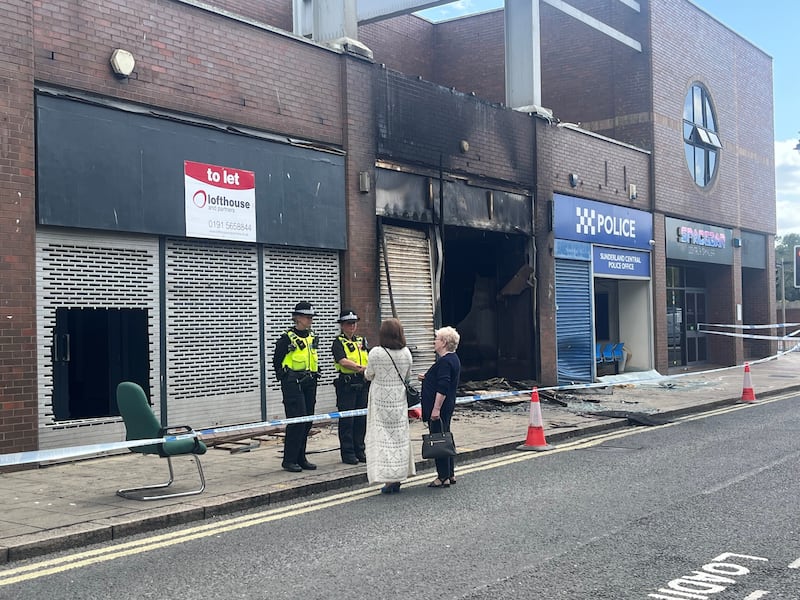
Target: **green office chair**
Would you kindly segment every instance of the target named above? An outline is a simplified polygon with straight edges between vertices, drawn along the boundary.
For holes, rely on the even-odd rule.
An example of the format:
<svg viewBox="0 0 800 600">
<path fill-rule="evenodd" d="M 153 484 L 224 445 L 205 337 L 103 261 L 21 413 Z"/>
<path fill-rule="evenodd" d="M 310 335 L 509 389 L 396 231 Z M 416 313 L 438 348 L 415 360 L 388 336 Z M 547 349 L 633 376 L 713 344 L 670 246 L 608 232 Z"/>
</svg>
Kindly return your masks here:
<svg viewBox="0 0 800 600">
<path fill-rule="evenodd" d="M 140 500 L 151 500 L 171 498 L 200 494 L 205 488 L 205 480 L 201 464 L 197 455 L 207 452 L 206 446 L 198 437 L 167 441 L 163 443 L 129 448 L 131 451 L 146 454 L 154 454 L 167 459 L 169 470 L 169 480 L 165 483 L 116 490 L 117 495 L 126 498 Z M 126 440 L 130 441 L 162 438 L 166 435 L 176 435 L 194 432 L 189 426 L 162 427 L 149 405 L 144 391 L 138 384 L 131 382 L 121 382 L 117 388 L 117 404 L 126 428 Z M 143 491 L 168 488 L 174 481 L 174 476 L 171 456 L 192 455 L 197 466 L 201 484 L 199 489 L 188 491 L 144 496 Z"/>
</svg>

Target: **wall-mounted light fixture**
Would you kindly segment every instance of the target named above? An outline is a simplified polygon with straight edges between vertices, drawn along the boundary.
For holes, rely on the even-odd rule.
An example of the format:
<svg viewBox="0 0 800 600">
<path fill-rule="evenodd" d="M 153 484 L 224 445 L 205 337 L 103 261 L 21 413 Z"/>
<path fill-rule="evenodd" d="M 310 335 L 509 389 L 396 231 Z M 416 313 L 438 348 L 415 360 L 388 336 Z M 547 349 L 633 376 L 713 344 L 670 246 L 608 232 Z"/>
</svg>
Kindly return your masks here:
<svg viewBox="0 0 800 600">
<path fill-rule="evenodd" d="M 370 190 L 370 177 L 368 171 L 360 171 L 358 179 L 359 185 L 359 191 L 362 193 L 368 193 Z"/>
<path fill-rule="evenodd" d="M 636 200 L 638 196 L 637 193 L 637 188 L 635 184 L 629 184 L 628 187 L 628 196 L 630 201 L 632 201 Z"/>
<path fill-rule="evenodd" d="M 466 140 L 461 140 L 459 145 L 461 153 L 467 153 L 469 150 L 470 146 L 468 141 Z"/>
<path fill-rule="evenodd" d="M 732 238 L 732 243 L 733 247 L 738 248 L 742 247 L 742 239 L 737 237 L 733 237 L 735 238 Z"/>
<path fill-rule="evenodd" d="M 109 61 L 116 76 L 120 78 L 126 78 L 130 76 L 134 69 L 135 65 L 135 60 L 132 54 L 126 50 L 117 48 L 113 51 Z"/>
<path fill-rule="evenodd" d="M 577 174 L 575 173 L 570 173 L 568 179 L 569 179 L 569 183 L 571 187 L 575 187 L 578 185 L 579 179 Z"/>
</svg>

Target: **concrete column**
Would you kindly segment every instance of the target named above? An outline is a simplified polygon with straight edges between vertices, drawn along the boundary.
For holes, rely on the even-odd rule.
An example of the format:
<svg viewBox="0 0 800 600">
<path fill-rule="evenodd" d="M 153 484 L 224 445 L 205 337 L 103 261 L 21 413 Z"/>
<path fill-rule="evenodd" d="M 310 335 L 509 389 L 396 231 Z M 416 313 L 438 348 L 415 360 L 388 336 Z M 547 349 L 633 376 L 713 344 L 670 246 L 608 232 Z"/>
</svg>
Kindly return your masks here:
<svg viewBox="0 0 800 600">
<path fill-rule="evenodd" d="M 505 0 L 505 48 L 506 105 L 512 108 L 536 112 L 532 107 L 541 107 L 541 66 L 539 0 Z"/>
</svg>

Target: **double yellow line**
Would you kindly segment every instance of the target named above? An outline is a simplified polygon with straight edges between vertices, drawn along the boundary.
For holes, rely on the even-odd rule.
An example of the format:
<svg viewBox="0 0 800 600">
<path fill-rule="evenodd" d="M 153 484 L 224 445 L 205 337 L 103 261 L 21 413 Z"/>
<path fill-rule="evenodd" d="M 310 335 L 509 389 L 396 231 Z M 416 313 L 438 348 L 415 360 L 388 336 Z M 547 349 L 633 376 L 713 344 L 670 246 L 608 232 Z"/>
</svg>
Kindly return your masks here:
<svg viewBox="0 0 800 600">
<path fill-rule="evenodd" d="M 0 587 L 23 582 L 87 566 L 94 565 L 232 531 L 297 516 L 356 501 L 375 495 L 379 488 L 372 486 L 309 500 L 244 516 L 224 520 L 132 541 L 67 555 L 0 571 Z M 696 420 L 751 407 L 754 404 L 738 404 L 678 419 L 670 423 L 645 429 L 638 427 L 600 434 L 563 443 L 546 452 L 526 452 L 500 456 L 464 465 L 457 469 L 458 476 L 492 469 L 559 453 L 597 446 L 608 441 L 642 433 L 649 430 L 669 427 L 684 422 Z M 430 474 L 421 474 L 408 479 L 403 484 L 405 488 L 422 486 L 430 478 Z M 758 402 L 759 405 L 789 398 L 797 394 L 786 394 Z"/>
</svg>

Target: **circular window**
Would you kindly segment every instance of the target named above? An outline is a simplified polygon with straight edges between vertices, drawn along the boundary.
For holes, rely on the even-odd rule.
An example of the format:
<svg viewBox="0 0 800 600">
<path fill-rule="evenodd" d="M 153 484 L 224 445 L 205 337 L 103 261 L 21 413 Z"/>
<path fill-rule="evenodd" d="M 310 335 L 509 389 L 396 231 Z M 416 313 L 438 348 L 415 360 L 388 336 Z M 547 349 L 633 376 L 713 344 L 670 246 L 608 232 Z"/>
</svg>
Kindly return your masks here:
<svg viewBox="0 0 800 600">
<path fill-rule="evenodd" d="M 712 180 L 716 171 L 719 153 L 722 147 L 717 131 L 716 118 L 709 94 L 701 84 L 693 84 L 687 94 L 684 105 L 683 116 L 683 133 L 687 165 L 695 183 L 703 187 L 707 186 Z"/>
</svg>

